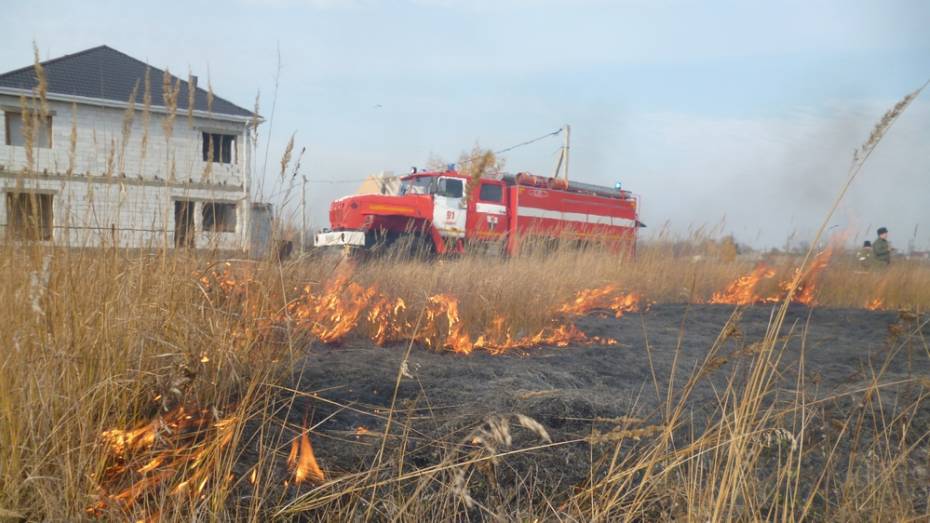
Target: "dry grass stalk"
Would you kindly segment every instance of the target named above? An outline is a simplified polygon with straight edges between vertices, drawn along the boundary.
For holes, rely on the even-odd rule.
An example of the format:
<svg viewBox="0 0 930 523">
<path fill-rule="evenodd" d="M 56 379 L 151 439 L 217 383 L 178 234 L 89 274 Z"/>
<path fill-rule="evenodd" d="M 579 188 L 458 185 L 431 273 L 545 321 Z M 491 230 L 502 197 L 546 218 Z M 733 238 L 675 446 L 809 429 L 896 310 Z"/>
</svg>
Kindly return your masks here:
<svg viewBox="0 0 930 523">
<path fill-rule="evenodd" d="M 523 414 L 515 413 L 514 415 L 520 425 L 532 432 L 533 432 L 543 441 L 547 443 L 551 443 L 552 439 L 544 427 L 537 421 Z"/>
<path fill-rule="evenodd" d="M 513 439 L 510 430 L 510 418 L 506 416 L 490 416 L 476 429 L 463 439 L 460 448 L 466 449 L 471 448 L 466 454 L 463 465 L 457 466 L 453 469 L 450 492 L 469 508 L 473 508 L 476 504 L 468 487 L 468 477 L 476 458 L 487 457 L 491 465 L 498 463 L 498 454 L 512 447 Z M 537 421 L 526 415 L 514 413 L 513 418 L 523 427 L 548 444 L 552 441 L 547 430 Z M 493 469 L 484 469 L 486 474 L 493 475 Z M 488 480 L 494 482 L 493 477 Z"/>
<path fill-rule="evenodd" d="M 282 181 L 285 179 L 285 175 L 290 164 L 293 152 L 294 146 L 294 139 L 296 135 L 292 134 L 285 148 L 285 150 L 280 161 L 280 177 Z"/>
<path fill-rule="evenodd" d="M 869 156 L 885 134 L 897 119 L 920 94 L 927 84 L 906 95 L 887 111 L 875 125 L 869 137 L 854 153 L 853 158 L 854 164 L 862 162 Z"/>
<path fill-rule="evenodd" d="M 117 159 L 117 151 L 118 147 L 115 138 L 111 138 L 107 148 L 107 155 L 105 167 L 105 176 L 109 178 L 115 175 Z"/>
<path fill-rule="evenodd" d="M 598 430 L 593 430 L 587 441 L 593 444 L 616 442 L 628 439 L 638 440 L 659 434 L 666 430 L 666 426 L 662 425 L 654 425 L 636 429 L 616 429 L 606 432 L 602 432 Z"/>
<path fill-rule="evenodd" d="M 640 424 L 645 422 L 645 420 L 641 418 L 626 416 L 620 416 L 616 417 L 596 417 L 592 419 L 596 423 L 604 423 L 620 425 L 631 425 Z"/>
<path fill-rule="evenodd" d="M 39 52 L 37 44 L 33 41 L 34 59 L 34 68 L 37 80 L 36 93 L 35 95 L 39 102 L 41 121 L 47 121 L 50 114 L 49 107 L 47 101 L 47 90 L 48 88 L 47 79 L 44 68 L 40 61 Z"/>
<path fill-rule="evenodd" d="M 177 105 L 180 88 L 180 80 L 174 80 L 168 69 L 165 69 L 163 76 L 163 96 L 166 112 L 162 121 L 162 125 L 165 138 L 167 161 L 170 165 L 169 172 L 167 180 L 175 180 L 175 174 L 174 159 L 171 153 L 171 141 L 173 134 L 174 122 L 177 112 Z"/>
<path fill-rule="evenodd" d="M 136 112 L 136 102 L 139 85 L 138 79 L 134 85 L 128 100 L 123 114 L 121 132 L 120 151 L 118 163 L 118 174 L 124 175 L 126 171 L 126 150 L 131 136 L 132 128 Z"/>
<path fill-rule="evenodd" d="M 145 172 L 145 165 L 147 154 L 149 138 L 149 129 L 151 110 L 151 86 L 150 69 L 147 65 L 145 72 L 143 93 L 142 122 L 142 134 L 140 148 L 140 171 L 144 176 Z"/>
<path fill-rule="evenodd" d="M 253 108 L 253 112 L 251 117 L 249 126 L 251 130 L 253 137 L 252 143 L 257 145 L 257 137 L 258 127 L 261 122 L 261 120 L 259 116 L 260 112 L 260 92 L 257 92 L 256 95 Z M 211 91 L 212 93 L 212 86 Z"/>
<path fill-rule="evenodd" d="M 66 172 L 66 176 L 70 177 L 74 175 L 77 156 L 77 143 L 78 139 L 77 126 L 77 104 L 72 102 L 71 111 L 71 124 L 69 138 L 68 161 L 68 166 Z"/>
<path fill-rule="evenodd" d="M 24 137 L 24 148 L 26 163 L 24 170 L 24 174 L 33 174 L 35 171 L 35 151 L 34 151 L 36 132 L 36 128 L 38 123 L 37 118 L 33 113 L 32 109 L 25 96 L 20 96 L 20 105 L 22 126 L 22 130 Z"/>
<path fill-rule="evenodd" d="M 196 84 L 194 76 L 189 67 L 187 83 L 187 92 L 188 96 L 187 103 L 187 118 L 189 126 L 193 129 L 193 115 L 196 99 Z"/>
<path fill-rule="evenodd" d="M 209 76 L 208 77 L 207 101 L 207 112 L 212 114 L 212 110 L 214 101 L 214 92 L 212 86 L 212 82 Z"/>
</svg>

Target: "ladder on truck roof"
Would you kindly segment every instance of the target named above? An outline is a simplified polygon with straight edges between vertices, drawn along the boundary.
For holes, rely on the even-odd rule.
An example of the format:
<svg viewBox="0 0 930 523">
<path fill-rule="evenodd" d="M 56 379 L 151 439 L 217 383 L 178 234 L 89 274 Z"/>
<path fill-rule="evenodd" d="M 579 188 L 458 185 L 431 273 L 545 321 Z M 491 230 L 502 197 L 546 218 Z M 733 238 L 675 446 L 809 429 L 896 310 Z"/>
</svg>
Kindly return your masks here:
<svg viewBox="0 0 930 523">
<path fill-rule="evenodd" d="M 622 199 L 629 199 L 633 197 L 631 192 L 606 186 L 574 181 L 565 181 L 562 179 L 546 178 L 530 175 L 527 173 L 519 173 L 515 175 L 511 174 L 503 175 L 502 180 L 508 185 L 518 185 L 522 186 L 546 188 L 571 192 L 584 193 L 591 194 L 603 197 Z M 555 182 L 551 185 L 547 184 L 551 180 Z M 531 182 L 536 179 L 536 183 Z"/>
</svg>

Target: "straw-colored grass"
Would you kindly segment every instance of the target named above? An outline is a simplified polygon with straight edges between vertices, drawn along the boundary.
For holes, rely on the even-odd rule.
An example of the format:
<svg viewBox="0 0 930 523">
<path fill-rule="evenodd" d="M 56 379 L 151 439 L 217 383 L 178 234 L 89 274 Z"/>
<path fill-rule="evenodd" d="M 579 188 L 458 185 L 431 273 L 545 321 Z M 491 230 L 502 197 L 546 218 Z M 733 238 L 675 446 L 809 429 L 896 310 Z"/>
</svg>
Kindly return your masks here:
<svg viewBox="0 0 930 523">
<path fill-rule="evenodd" d="M 63 250 L 41 245 L 4 245 L 0 251 L 0 364 L 0 520 L 155 519 L 166 521 L 291 518 L 423 521 L 477 517 L 499 520 L 773 520 L 926 520 L 928 507 L 914 502 L 915 453 L 926 452 L 927 435 L 901 417 L 888 418 L 880 402 L 885 368 L 876 369 L 869 386 L 852 393 L 860 404 L 814 442 L 810 420 L 825 419 L 825 402 L 812 403 L 802 383 L 780 395 L 794 398 L 777 406 L 769 402 L 784 347 L 784 306 L 761 340 L 747 340 L 739 356 L 749 361 L 747 374 L 728 376 L 706 430 L 691 432 L 687 401 L 697 383 L 720 368 L 726 343 L 736 327 L 728 324 L 681 389 L 668 388 L 658 424 L 645 425 L 634 419 L 613 420 L 614 426 L 576 441 L 551 441 L 544 425 L 526 416 L 490 417 L 464 441 L 434 441 L 441 458 L 433 465 L 414 469 L 400 457 L 380 453 L 372 469 L 329 476 L 293 498 L 281 485 L 279 472 L 288 457 L 277 452 L 290 442 L 274 440 L 282 409 L 280 385 L 313 340 L 291 317 L 289 305 L 307 284 L 317 292 L 338 274 L 404 300 L 414 324 L 432 294 L 456 296 L 465 328 L 478 333 L 501 315 L 514 332 L 532 332 L 551 320 L 553 307 L 568 301 L 580 290 L 608 285 L 642 295 L 646 302 L 704 302 L 757 263 L 735 257 L 732 249 L 703 249 L 667 242 L 641 245 L 635 259 L 607 252 L 561 248 L 513 258 L 476 256 L 431 261 L 393 256 L 362 262 L 322 255 L 283 263 L 272 260 L 234 262 L 228 267 L 206 255 L 168 250 L 167 232 L 159 251 L 127 251 L 116 248 Z M 901 326 L 888 357 L 908 343 L 927 345 L 919 336 L 923 313 L 930 305 L 930 267 L 898 260 L 889 268 L 864 270 L 838 252 L 820 280 L 816 296 L 820 306 L 861 307 L 877 298 L 887 307 L 915 310 Z M 591 445 L 591 481 L 577 488 L 542 484 L 530 473 L 511 485 L 496 484 L 493 465 L 505 456 L 581 443 Z M 149 424 L 160 427 L 152 445 L 123 473 L 105 434 Z M 203 414 L 211 421 L 193 445 L 159 425 L 179 408 Z M 769 260 L 778 271 L 763 294 L 774 292 L 813 254 Z M 28 170 L 34 169 L 32 133 L 44 105 L 22 99 Z M 889 112 L 857 155 L 850 181 L 900 112 L 907 102 Z M 162 122 L 167 140 L 172 136 L 179 86 L 166 74 L 163 80 L 169 112 Z M 916 392 L 901 412 L 922 410 L 930 381 L 910 376 Z M 260 441 L 251 473 L 236 470 L 245 440 Z M 131 504 L 111 496 L 134 483 L 159 475 Z M 511 430 L 527 430 L 538 439 L 531 448 L 512 448 Z M 852 438 L 853 456 L 839 468 L 835 444 Z M 143 86 L 143 151 L 148 140 L 149 78 Z M 804 452 L 819 452 L 824 461 L 820 469 L 801 468 Z M 469 482 L 479 477 L 489 487 L 479 500 Z M 292 163 L 293 138 L 281 164 L 282 179 Z M 172 466 L 143 460 L 160 454 L 173 456 Z M 396 404 L 386 416 L 400 423 L 404 408 Z M 164 170 L 174 179 L 175 164 L 169 153 Z M 234 278 L 225 290 L 218 277 L 224 275 Z M 205 487 L 192 495 L 191 479 Z M 398 385 L 408 371 L 397 368 Z M 195 464 L 182 460 L 197 451 Z"/>
<path fill-rule="evenodd" d="M 464 324 L 479 331 L 496 315 L 503 315 L 515 329 L 531 330 L 549 320 L 552 304 L 568 300 L 579 290 L 611 283 L 641 293 L 650 301 L 671 302 L 705 299 L 750 265 L 650 255 L 648 246 L 636 260 L 619 261 L 611 254 L 563 250 L 546 256 L 505 259 L 478 256 L 439 261 L 347 262 L 338 258 L 304 259 L 281 265 L 271 261 L 235 263 L 229 273 L 241 278 L 245 295 L 220 292 L 211 276 L 226 266 L 182 252 L 164 256 L 114 250 L 63 250 L 8 247 L 1 255 L 0 300 L 19 305 L 0 312 L 0 342 L 4 347 L 0 377 L 0 508 L 30 519 L 74 519 L 99 500 L 101 476 L 110 458 L 100 434 L 112 428 L 131 428 L 180 406 L 216 409 L 242 430 L 248 420 L 272 415 L 264 410 L 282 376 L 303 353 L 309 338 L 280 322 L 273 336 L 263 335 L 262 319 L 280 314 L 303 284 L 319 285 L 351 266 L 353 279 L 407 299 L 415 315 L 429 294 L 448 293 L 459 297 Z M 670 447 L 668 441 L 639 457 L 647 461 L 615 463 L 595 493 L 605 498 L 598 514 L 650 503 L 658 496 L 682 495 L 703 515 L 733 509 L 736 499 L 710 504 L 708 497 L 721 495 L 694 477 L 689 455 L 712 452 L 721 467 L 729 460 L 717 446 L 748 435 L 762 435 L 785 429 L 796 435 L 798 419 L 786 428 L 786 417 L 758 409 L 772 376 L 760 359 L 757 386 L 725 391 L 732 403 L 721 406 L 720 424 L 684 449 Z M 930 305 L 925 284 L 922 295 L 913 289 L 930 277 L 930 267 L 902 264 L 882 272 L 864 273 L 848 266 L 828 270 L 821 292 L 839 305 L 852 305 L 879 292 L 891 302 Z M 214 484 L 201 502 L 168 494 L 185 477 L 182 473 L 128 511 L 135 517 L 157 512 L 168 519 L 200 518 L 207 509 L 238 516 L 266 517 L 283 501 L 272 487 L 267 498 L 244 509 L 227 499 L 238 480 Z M 619 426 L 596 437 L 598 446 L 664 433 L 651 428 Z M 336 503 L 338 490 L 363 486 L 342 478 L 318 500 L 306 497 L 289 510 Z M 229 473 L 238 451 L 235 445 L 218 446 L 210 457 L 217 477 Z M 454 469 L 463 457 L 449 442 L 448 460 L 450 493 L 465 488 Z M 389 485 L 402 501 L 423 477 L 415 475 Z M 682 404 L 688 390 L 670 391 L 670 427 L 684 422 L 673 406 Z M 659 466 L 664 470 L 654 482 L 630 483 L 633 473 Z M 265 476 L 283 463 L 283 457 L 270 454 L 261 461 Z M 728 486 L 731 463 L 720 470 L 699 469 Z M 706 367 L 695 372 L 695 381 L 713 368 L 716 348 L 710 346 Z M 537 484 L 526 497 L 562 495 Z M 734 449 L 744 460 L 763 451 L 753 447 Z M 895 493 L 891 484 L 848 486 L 857 489 L 893 489 L 882 500 Z M 593 508 L 579 505 L 566 511 L 587 518 Z M 447 509 L 458 506 L 454 496 L 433 507 Z M 102 513 L 114 517 L 126 508 L 115 504 Z M 759 358 L 777 358 L 778 346 Z M 424 507 L 410 515 L 436 515 Z M 888 453 L 887 467 L 899 466 Z M 632 486 L 641 494 L 629 498 Z M 366 481 L 382 481 L 379 474 Z"/>
<path fill-rule="evenodd" d="M 33 519 L 71 520 L 84 516 L 84 509 L 93 504 L 106 456 L 100 437 L 106 429 L 130 427 L 179 406 L 232 409 L 253 382 L 267 379 L 272 368 L 266 351 L 247 337 L 234 334 L 244 332 L 240 317 L 212 302 L 198 275 L 207 266 L 182 254 L 171 257 L 168 264 L 145 254 L 126 255 L 120 252 L 6 248 L 0 258 L 2 269 L 1 299 L 12 306 L 3 308 L 0 341 L 3 347 L 0 366 L 0 507 Z M 282 307 L 276 285 L 253 302 L 259 315 L 263 309 Z M 287 351 L 276 351 L 281 362 Z"/>
</svg>

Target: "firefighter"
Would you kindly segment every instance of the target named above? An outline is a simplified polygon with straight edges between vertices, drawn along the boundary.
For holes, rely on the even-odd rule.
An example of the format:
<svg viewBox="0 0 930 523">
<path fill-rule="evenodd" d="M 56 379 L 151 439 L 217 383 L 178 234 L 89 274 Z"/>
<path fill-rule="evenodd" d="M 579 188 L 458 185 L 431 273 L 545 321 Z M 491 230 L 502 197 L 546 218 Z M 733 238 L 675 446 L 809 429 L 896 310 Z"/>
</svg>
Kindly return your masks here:
<svg viewBox="0 0 930 523">
<path fill-rule="evenodd" d="M 856 254 L 857 260 L 862 268 L 867 268 L 871 266 L 873 260 L 872 251 L 872 242 L 868 240 L 865 240 L 862 247 Z"/>
<path fill-rule="evenodd" d="M 890 265 L 892 249 L 887 239 L 888 231 L 886 227 L 882 227 L 877 230 L 877 238 L 872 245 L 872 257 L 878 264 L 886 266 Z"/>
</svg>

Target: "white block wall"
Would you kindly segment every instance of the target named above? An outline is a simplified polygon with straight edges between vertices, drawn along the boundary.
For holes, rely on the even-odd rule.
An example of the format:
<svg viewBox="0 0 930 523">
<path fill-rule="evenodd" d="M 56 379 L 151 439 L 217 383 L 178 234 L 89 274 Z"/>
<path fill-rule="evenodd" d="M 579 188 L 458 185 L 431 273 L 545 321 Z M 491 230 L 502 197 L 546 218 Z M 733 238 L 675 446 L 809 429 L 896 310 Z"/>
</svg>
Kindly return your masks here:
<svg viewBox="0 0 930 523">
<path fill-rule="evenodd" d="M 53 193 L 54 238 L 58 242 L 71 245 L 109 244 L 115 237 L 125 247 L 158 247 L 164 243 L 166 225 L 168 245 L 173 245 L 174 219 L 174 199 L 195 199 L 196 247 L 240 250 L 247 246 L 249 172 L 248 137 L 243 123 L 197 118 L 189 121 L 185 113 L 176 115 L 170 141 L 166 142 L 163 115 L 152 112 L 149 117 L 147 144 L 143 147 L 144 124 L 141 109 L 135 112 L 128 138 L 123 137 L 124 110 L 49 101 L 52 113 L 52 148 L 34 148 L 36 177 L 21 176 L 27 164 L 25 147 L 6 146 L 5 127 L 0 118 L 0 188 L 5 192 L 30 189 Z M 237 224 L 235 233 L 205 233 L 200 225 L 202 201 L 237 202 Z M 202 134 L 205 130 L 237 135 L 235 163 L 208 165 L 202 158 Z M 0 95 L 0 107 L 19 107 L 20 99 Z M 67 176 L 71 162 L 71 127 L 76 129 L 77 137 L 71 176 Z M 0 201 L 0 218 L 5 229 L 7 216 L 5 195 Z"/>
</svg>

